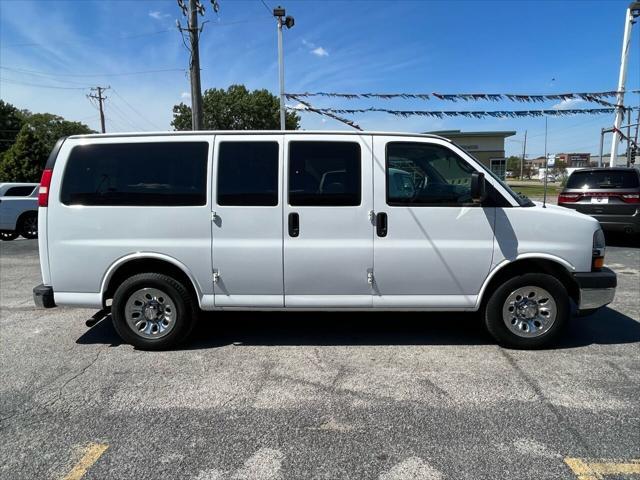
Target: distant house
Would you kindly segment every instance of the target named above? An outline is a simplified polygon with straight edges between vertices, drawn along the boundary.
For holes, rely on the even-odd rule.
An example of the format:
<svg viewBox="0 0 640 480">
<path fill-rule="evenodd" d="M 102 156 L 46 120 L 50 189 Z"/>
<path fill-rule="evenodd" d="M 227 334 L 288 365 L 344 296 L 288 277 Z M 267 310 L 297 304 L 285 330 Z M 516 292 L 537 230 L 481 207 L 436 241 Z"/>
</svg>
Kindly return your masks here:
<svg viewBox="0 0 640 480">
<path fill-rule="evenodd" d="M 470 132 L 464 132 L 460 130 L 446 130 L 442 131 L 424 132 L 438 135 L 449 139 L 467 151 L 471 154 L 500 177 L 504 179 L 506 171 L 505 146 L 505 138 L 515 135 L 516 131 L 492 131 Z"/>
<path fill-rule="evenodd" d="M 555 155 L 556 162 L 561 161 L 564 163 L 567 168 L 581 168 L 590 166 L 591 158 L 591 153 L 560 153 Z"/>
</svg>

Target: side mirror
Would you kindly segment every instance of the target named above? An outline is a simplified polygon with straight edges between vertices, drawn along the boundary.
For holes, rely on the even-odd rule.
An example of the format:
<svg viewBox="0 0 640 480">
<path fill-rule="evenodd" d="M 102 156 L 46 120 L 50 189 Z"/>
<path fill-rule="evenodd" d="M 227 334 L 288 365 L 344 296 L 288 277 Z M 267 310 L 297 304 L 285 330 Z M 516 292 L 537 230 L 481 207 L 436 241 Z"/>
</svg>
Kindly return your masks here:
<svg viewBox="0 0 640 480">
<path fill-rule="evenodd" d="M 481 203 L 486 197 L 486 186 L 484 173 L 480 172 L 473 172 L 471 178 L 471 186 L 470 184 L 472 201 L 475 203 Z"/>
</svg>

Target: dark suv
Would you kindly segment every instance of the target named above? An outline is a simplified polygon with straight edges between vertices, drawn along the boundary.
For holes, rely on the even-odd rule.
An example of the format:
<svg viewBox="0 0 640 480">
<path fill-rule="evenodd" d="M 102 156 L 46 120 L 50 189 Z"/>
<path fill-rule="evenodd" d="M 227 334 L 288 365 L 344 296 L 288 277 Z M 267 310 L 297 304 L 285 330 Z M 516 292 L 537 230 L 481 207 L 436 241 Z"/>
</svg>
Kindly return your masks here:
<svg viewBox="0 0 640 480">
<path fill-rule="evenodd" d="M 565 187 L 558 197 L 558 205 L 573 209 L 596 218 L 604 230 L 623 231 L 627 233 L 640 233 L 640 171 L 634 168 L 621 168 L 593 168 L 577 170 L 571 174 Z"/>
</svg>

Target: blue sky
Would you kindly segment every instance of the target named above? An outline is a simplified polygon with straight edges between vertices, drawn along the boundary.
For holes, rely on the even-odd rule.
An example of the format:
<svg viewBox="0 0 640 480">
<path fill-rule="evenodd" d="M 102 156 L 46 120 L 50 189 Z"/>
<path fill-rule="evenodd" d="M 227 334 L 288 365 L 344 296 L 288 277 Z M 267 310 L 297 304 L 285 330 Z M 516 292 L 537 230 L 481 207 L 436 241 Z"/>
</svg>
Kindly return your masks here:
<svg viewBox="0 0 640 480">
<path fill-rule="evenodd" d="M 286 91 L 306 91 L 448 93 L 551 93 L 616 90 L 626 1 L 398 1 L 303 1 L 281 0 L 289 15 L 295 16 L 296 26 L 285 32 Z M 170 128 L 172 106 L 182 101 L 189 102 L 188 54 L 175 27 L 176 18 L 185 22 L 174 0 L 111 0 L 41 1 L 0 0 L 0 98 L 13 104 L 36 112 L 52 112 L 99 129 L 98 112 L 86 97 L 89 85 L 111 86 L 106 105 L 107 131 L 156 130 Z M 278 87 L 275 21 L 261 0 L 219 0 L 220 12 L 216 16 L 207 0 L 206 23 L 201 39 L 202 89 L 242 83 L 251 88 L 266 88 L 275 93 Z M 544 119 L 466 119 L 398 118 L 378 112 L 351 117 L 365 129 L 404 131 L 461 130 L 515 130 L 518 134 L 506 143 L 508 153 L 520 154 L 523 131 L 528 130 L 528 152 L 534 157 L 544 152 Z M 612 125 L 612 115 L 549 118 L 548 152 L 598 151 L 600 127 Z M 438 110 L 491 110 L 553 107 L 554 103 L 540 104 L 385 100 L 349 101 L 312 99 L 319 106 Z M 640 25 L 633 32 L 627 89 L 640 88 Z M 343 129 L 348 127 L 307 112 L 301 115 L 303 129 Z M 627 101 L 638 107 L 640 96 L 627 94 Z M 584 108 L 599 106 L 577 102 L 571 107 Z M 264 0 L 270 8 L 277 6 L 275 0 Z"/>
</svg>

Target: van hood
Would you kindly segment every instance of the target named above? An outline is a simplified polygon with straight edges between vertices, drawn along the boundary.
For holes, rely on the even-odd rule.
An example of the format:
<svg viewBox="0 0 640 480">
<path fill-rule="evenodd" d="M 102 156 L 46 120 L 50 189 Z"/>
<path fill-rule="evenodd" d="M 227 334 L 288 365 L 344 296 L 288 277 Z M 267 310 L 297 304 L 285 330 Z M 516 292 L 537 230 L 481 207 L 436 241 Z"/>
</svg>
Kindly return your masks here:
<svg viewBox="0 0 640 480">
<path fill-rule="evenodd" d="M 548 203 L 543 208 L 543 202 L 533 201 L 535 207 L 553 214 L 565 216 L 568 218 L 585 220 L 585 221 L 593 223 L 596 227 L 596 229 L 600 228 L 599 223 L 597 220 L 590 216 L 579 212 L 575 210 Z"/>
</svg>

